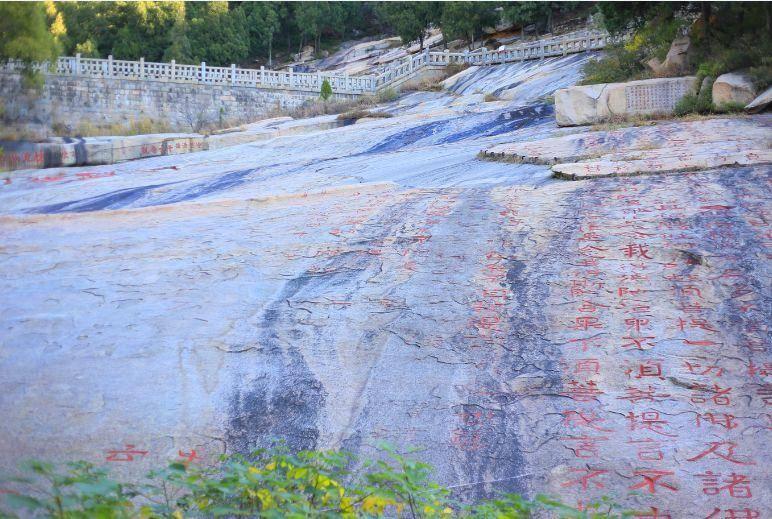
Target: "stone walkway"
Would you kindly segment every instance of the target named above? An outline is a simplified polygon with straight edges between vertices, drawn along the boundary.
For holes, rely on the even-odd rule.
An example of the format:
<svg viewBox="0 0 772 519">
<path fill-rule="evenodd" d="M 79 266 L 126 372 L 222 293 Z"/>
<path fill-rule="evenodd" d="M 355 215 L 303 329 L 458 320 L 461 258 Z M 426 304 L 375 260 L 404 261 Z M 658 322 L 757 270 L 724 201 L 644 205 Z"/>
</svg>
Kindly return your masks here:
<svg viewBox="0 0 772 519">
<path fill-rule="evenodd" d="M 586 132 L 536 141 L 518 142 L 497 145 L 482 151 L 481 156 L 487 159 L 523 163 L 551 165 L 555 177 L 573 180 L 620 176 L 630 176 L 649 173 L 668 173 L 693 171 L 728 166 L 746 166 L 772 163 L 772 131 L 772 116 L 764 115 L 742 118 L 725 118 L 684 122 L 667 122 L 649 126 L 631 127 L 610 131 Z"/>
</svg>

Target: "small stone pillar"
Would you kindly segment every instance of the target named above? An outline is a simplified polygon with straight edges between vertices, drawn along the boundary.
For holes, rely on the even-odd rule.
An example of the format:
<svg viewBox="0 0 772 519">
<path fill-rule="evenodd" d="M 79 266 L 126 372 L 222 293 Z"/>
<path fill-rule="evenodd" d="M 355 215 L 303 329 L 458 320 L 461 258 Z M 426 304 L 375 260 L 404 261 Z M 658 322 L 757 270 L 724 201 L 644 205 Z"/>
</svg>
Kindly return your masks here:
<svg viewBox="0 0 772 519">
<path fill-rule="evenodd" d="M 234 86 L 235 86 L 236 79 L 236 68 L 235 64 L 231 64 L 230 70 L 231 76 L 231 85 Z"/>
<path fill-rule="evenodd" d="M 265 84 L 265 68 L 266 67 L 262 66 L 260 68 L 260 84 L 264 86 Z"/>
<path fill-rule="evenodd" d="M 292 87 L 294 86 L 294 67 L 290 66 L 289 68 L 288 66 L 289 72 L 289 86 Z"/>
<path fill-rule="evenodd" d="M 77 53 L 75 57 L 75 63 L 74 72 L 76 76 L 80 75 L 81 71 L 80 67 L 81 55 L 80 53 Z"/>
<path fill-rule="evenodd" d="M 113 77 L 114 75 L 114 70 L 113 57 L 112 55 L 108 55 L 108 68 L 107 73 L 108 77 Z"/>
<path fill-rule="evenodd" d="M 202 61 L 200 67 L 201 65 L 201 82 L 205 82 L 206 78 L 206 63 Z"/>
<path fill-rule="evenodd" d="M 140 59 L 139 66 L 140 70 L 139 75 L 140 79 L 144 79 L 145 75 L 145 68 L 144 61 L 144 57 L 141 57 Z"/>
<path fill-rule="evenodd" d="M 171 62 L 170 78 L 173 82 L 174 81 L 176 73 L 176 60 L 172 59 Z"/>
</svg>

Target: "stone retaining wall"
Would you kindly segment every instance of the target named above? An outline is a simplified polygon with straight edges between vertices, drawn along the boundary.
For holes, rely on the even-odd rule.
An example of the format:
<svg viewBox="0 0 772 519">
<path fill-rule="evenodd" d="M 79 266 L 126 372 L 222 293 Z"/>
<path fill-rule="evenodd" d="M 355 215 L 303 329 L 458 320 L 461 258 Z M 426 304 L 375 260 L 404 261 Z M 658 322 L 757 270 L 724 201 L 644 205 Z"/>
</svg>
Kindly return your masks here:
<svg viewBox="0 0 772 519">
<path fill-rule="evenodd" d="M 59 124 L 75 130 L 83 120 L 102 127 L 145 119 L 160 121 L 177 130 L 197 130 L 200 124 L 239 124 L 257 120 L 278 107 L 282 109 L 297 107 L 306 101 L 318 98 L 318 94 L 312 92 L 260 89 L 247 87 L 140 80 L 96 78 L 49 75 L 41 92 L 35 95 L 22 89 L 21 78 L 18 74 L 0 73 L 0 97 L 4 105 L 6 124 L 37 124 L 48 126 Z M 358 96 L 352 94 L 334 94 L 336 99 L 351 99 Z"/>
</svg>

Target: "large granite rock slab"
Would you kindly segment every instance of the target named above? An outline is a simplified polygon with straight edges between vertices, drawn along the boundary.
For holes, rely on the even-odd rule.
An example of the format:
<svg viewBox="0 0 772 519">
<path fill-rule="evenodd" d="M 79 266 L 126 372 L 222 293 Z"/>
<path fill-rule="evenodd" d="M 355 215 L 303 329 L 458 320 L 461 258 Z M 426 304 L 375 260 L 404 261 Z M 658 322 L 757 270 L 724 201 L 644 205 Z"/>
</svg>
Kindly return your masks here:
<svg viewBox="0 0 772 519">
<path fill-rule="evenodd" d="M 678 101 L 687 94 L 696 94 L 698 86 L 694 75 L 675 78 L 662 78 L 620 83 L 613 83 L 570 87 L 556 91 L 555 96 L 556 121 L 559 126 L 568 126 L 592 124 L 618 117 L 623 118 L 640 115 L 664 115 L 672 113 Z"/>
<path fill-rule="evenodd" d="M 757 91 L 751 79 L 747 76 L 740 73 L 728 73 L 719 76 L 713 84 L 712 91 L 712 96 L 714 104 L 718 106 L 729 104 L 740 104 L 744 105 L 750 103 L 756 97 Z"/>
<path fill-rule="evenodd" d="M 746 119 L 728 118 L 683 122 L 672 122 L 648 126 L 623 128 L 618 130 L 581 133 L 543 140 L 496 145 L 480 153 L 483 158 L 521 163 L 544 164 L 552 165 L 553 176 L 572 180 L 616 176 L 629 176 L 650 173 L 668 173 L 692 171 L 734 165 L 743 166 L 772 163 L 772 134 L 768 131 L 772 119 L 769 115 Z"/>
<path fill-rule="evenodd" d="M 757 113 L 765 110 L 769 105 L 772 101 L 772 86 L 766 90 L 760 95 L 748 104 L 745 108 L 747 112 L 753 113 Z"/>
</svg>

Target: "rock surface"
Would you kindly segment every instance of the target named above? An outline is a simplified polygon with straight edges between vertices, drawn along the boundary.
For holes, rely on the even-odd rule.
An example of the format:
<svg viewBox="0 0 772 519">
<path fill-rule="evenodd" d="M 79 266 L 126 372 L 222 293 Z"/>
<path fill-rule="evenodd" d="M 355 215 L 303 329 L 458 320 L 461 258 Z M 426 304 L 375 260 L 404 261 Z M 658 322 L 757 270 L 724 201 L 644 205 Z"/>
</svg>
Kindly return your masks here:
<svg viewBox="0 0 772 519">
<path fill-rule="evenodd" d="M 692 50 L 691 41 L 688 35 L 674 39 L 664 61 L 660 62 L 657 58 L 653 58 L 646 63 L 657 76 L 683 75 L 688 72 Z"/>
<path fill-rule="evenodd" d="M 578 86 L 558 90 L 555 94 L 555 105 L 557 125 L 564 126 L 586 125 L 605 121 L 615 117 L 623 118 L 641 115 L 659 115 L 670 114 L 679 100 L 688 93 L 696 93 L 698 86 L 694 76 L 675 78 L 662 78 L 628 82 Z"/>
<path fill-rule="evenodd" d="M 760 116 L 752 119 L 716 119 L 691 122 L 669 122 L 652 126 L 630 127 L 612 131 L 601 131 L 520 143 L 501 144 L 482 151 L 481 156 L 490 159 L 535 164 L 551 164 L 556 177 L 575 180 L 615 176 L 630 176 L 638 174 L 684 172 L 734 165 L 759 165 L 772 163 L 772 116 Z"/>
<path fill-rule="evenodd" d="M 731 103 L 744 105 L 753 101 L 757 93 L 756 89 L 751 79 L 745 75 L 740 73 L 727 73 L 718 77 L 713 84 L 712 91 L 712 95 L 713 103 L 717 106 L 725 105 Z"/>
<path fill-rule="evenodd" d="M 292 447 L 341 447 L 370 456 L 377 441 L 424 448 L 416 455 L 437 467 L 437 477 L 465 499 L 502 492 L 548 493 L 576 506 L 606 496 L 646 517 L 727 517 L 735 509 L 761 518 L 772 506 L 769 488 L 770 323 L 768 167 L 735 167 L 683 175 L 568 182 L 553 180 L 548 166 L 477 161 L 478 149 L 559 136 L 549 105 L 461 102 L 463 97 L 421 91 L 387 106 L 394 118 L 190 154 L 150 158 L 108 166 L 15 172 L 0 182 L 0 330 L 0 468 L 8 472 L 21 458 L 88 459 L 134 477 L 194 449 L 204 461 L 224 452 L 247 451 L 281 437 Z M 556 86 L 544 76 L 533 84 L 563 87 L 579 78 L 577 74 Z"/>
<path fill-rule="evenodd" d="M 764 111 L 769 105 L 772 101 L 772 87 L 770 87 L 746 106 L 745 110 L 751 113 L 756 113 Z"/>
</svg>

